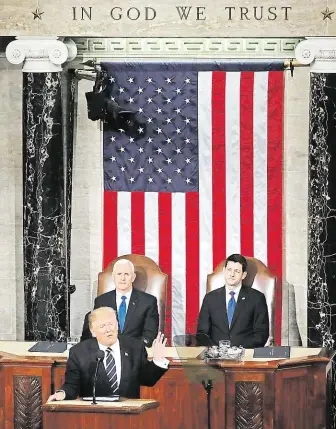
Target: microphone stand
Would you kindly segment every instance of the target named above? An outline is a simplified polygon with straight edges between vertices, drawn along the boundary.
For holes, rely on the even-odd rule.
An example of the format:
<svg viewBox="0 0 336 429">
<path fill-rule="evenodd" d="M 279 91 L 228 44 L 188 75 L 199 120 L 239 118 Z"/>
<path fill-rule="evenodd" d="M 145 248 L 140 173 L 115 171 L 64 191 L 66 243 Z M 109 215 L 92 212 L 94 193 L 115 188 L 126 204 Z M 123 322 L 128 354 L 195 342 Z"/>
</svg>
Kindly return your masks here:
<svg viewBox="0 0 336 429">
<path fill-rule="evenodd" d="M 207 415 L 208 425 L 208 429 L 211 429 L 211 405 L 210 401 L 211 397 L 211 389 L 213 388 L 213 384 L 211 379 L 206 380 L 208 381 L 202 380 L 202 384 L 206 392 L 207 396 Z"/>
<path fill-rule="evenodd" d="M 96 397 L 96 386 L 97 376 L 99 365 L 100 361 L 101 363 L 102 358 L 98 357 L 94 376 L 93 383 L 93 392 L 92 405 L 96 405 L 97 404 Z"/>
<path fill-rule="evenodd" d="M 213 380 L 215 381 L 221 379 L 219 371 L 210 366 L 204 365 L 206 366 L 195 366 L 195 373 L 191 367 L 191 372 L 190 376 L 193 381 L 195 376 L 198 383 L 200 381 L 207 395 L 207 429 L 211 429 L 211 391 L 213 388 Z M 217 345 L 205 334 L 200 333 L 195 335 L 191 334 L 179 335 L 174 336 L 173 341 L 174 345 L 177 346 L 177 350 L 181 350 L 181 355 L 179 352 L 180 359 L 187 361 L 187 356 L 183 356 L 183 350 L 187 347 L 198 347 L 200 346 L 208 348 Z M 196 358 L 200 360 L 205 360 L 206 354 L 206 350 L 204 350 Z M 187 364 L 185 370 L 188 378 Z"/>
</svg>

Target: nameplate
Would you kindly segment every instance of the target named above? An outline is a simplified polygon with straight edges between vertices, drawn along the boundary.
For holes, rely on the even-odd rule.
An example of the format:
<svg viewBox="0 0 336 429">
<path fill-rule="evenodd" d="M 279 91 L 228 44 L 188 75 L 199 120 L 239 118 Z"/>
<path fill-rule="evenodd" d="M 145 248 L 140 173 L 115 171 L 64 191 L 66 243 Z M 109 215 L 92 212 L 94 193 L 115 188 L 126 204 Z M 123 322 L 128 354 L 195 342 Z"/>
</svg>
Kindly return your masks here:
<svg viewBox="0 0 336 429">
<path fill-rule="evenodd" d="M 63 353 L 67 348 L 67 343 L 63 342 L 57 342 L 41 341 L 39 342 L 38 342 L 27 351 L 32 352 L 53 353 Z"/>
<path fill-rule="evenodd" d="M 254 351 L 253 357 L 256 358 L 289 358 L 290 356 L 290 346 L 275 346 L 273 347 L 269 347 L 255 348 Z"/>
</svg>

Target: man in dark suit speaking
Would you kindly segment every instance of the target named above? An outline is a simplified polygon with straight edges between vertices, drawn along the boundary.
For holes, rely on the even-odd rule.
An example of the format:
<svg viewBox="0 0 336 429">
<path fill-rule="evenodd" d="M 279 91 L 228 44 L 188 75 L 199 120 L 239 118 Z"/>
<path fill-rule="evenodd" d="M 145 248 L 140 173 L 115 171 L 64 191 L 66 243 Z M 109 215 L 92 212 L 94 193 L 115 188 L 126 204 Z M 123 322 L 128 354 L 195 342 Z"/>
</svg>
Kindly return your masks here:
<svg viewBox="0 0 336 429">
<path fill-rule="evenodd" d="M 111 307 L 117 311 L 119 326 L 119 331 L 122 336 L 128 336 L 137 338 L 143 341 L 146 347 L 150 347 L 158 332 L 159 322 L 157 299 L 151 295 L 133 288 L 132 284 L 136 277 L 134 266 L 131 261 L 124 259 L 120 259 L 114 264 L 112 276 L 116 289 L 105 293 L 97 297 L 94 304 L 94 309 L 104 306 Z M 87 314 L 84 322 L 81 341 L 92 337 L 89 327 Z"/>
<path fill-rule="evenodd" d="M 229 340 L 232 346 L 242 346 L 245 348 L 250 348 L 263 347 L 269 336 L 269 323 L 268 310 L 264 294 L 254 289 L 242 285 L 242 280 L 247 276 L 247 261 L 241 254 L 233 254 L 226 259 L 224 270 L 225 282 L 225 286 L 210 292 L 205 295 L 199 316 L 197 331 L 198 334 L 206 334 L 217 344 L 222 340 Z"/>
<path fill-rule="evenodd" d="M 104 396 L 117 395 L 129 398 L 140 398 L 140 385 L 153 386 L 167 370 L 169 361 L 165 357 L 165 350 L 166 340 L 160 332 L 153 343 L 153 360 L 148 362 L 146 349 L 141 341 L 135 341 L 129 337 L 118 338 L 118 323 L 115 311 L 109 307 L 102 307 L 91 312 L 89 319 L 90 329 L 94 337 L 77 344 L 70 349 L 65 376 L 65 381 L 60 390 L 50 396 L 48 400 L 74 399 L 78 397 L 92 396 L 93 388 L 93 380 L 99 351 L 101 351 L 103 361 L 99 363 L 96 386 L 96 396 Z"/>
</svg>

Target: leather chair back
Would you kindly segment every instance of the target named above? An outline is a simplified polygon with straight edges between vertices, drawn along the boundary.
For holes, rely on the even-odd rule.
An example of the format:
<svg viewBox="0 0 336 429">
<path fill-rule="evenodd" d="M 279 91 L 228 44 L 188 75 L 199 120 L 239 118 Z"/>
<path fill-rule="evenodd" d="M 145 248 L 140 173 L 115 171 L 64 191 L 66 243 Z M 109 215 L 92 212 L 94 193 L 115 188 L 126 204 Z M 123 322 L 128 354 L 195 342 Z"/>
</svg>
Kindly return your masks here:
<svg viewBox="0 0 336 429">
<path fill-rule="evenodd" d="M 269 338 L 266 345 L 274 345 L 275 319 L 275 300 L 276 278 L 270 271 L 267 266 L 263 264 L 260 260 L 250 257 L 246 257 L 248 265 L 247 270 L 247 277 L 242 281 L 243 285 L 251 287 L 258 290 L 264 294 L 265 296 L 268 308 L 270 329 Z M 225 280 L 223 270 L 225 263 L 225 259 L 215 268 L 214 272 L 207 276 L 207 293 L 224 286 Z"/>
<path fill-rule="evenodd" d="M 159 317 L 159 331 L 164 333 L 165 324 L 166 302 L 166 292 L 168 276 L 162 272 L 158 265 L 151 259 L 143 255 L 131 254 L 120 256 L 108 264 L 104 271 L 98 274 L 98 290 L 97 294 L 98 296 L 104 293 L 115 289 L 115 286 L 112 277 L 113 266 L 118 259 L 127 259 L 133 263 L 135 267 L 136 278 L 133 283 L 133 287 L 139 290 L 155 296 L 157 298 Z"/>
</svg>

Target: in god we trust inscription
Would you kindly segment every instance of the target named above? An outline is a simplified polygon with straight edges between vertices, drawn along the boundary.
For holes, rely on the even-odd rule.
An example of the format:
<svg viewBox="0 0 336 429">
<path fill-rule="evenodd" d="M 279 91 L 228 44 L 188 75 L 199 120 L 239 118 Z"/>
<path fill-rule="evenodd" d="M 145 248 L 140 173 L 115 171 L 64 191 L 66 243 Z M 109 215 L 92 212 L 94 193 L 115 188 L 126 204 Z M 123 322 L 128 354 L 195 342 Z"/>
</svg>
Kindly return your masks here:
<svg viewBox="0 0 336 429">
<path fill-rule="evenodd" d="M 261 6 L 224 6 L 222 12 L 223 18 L 229 21 L 270 21 L 281 20 L 288 21 L 290 18 L 291 6 Z M 134 7 L 127 8 L 120 6 L 116 6 L 110 9 L 108 17 L 115 21 L 126 19 L 132 21 L 136 21 L 140 20 L 151 21 L 155 20 L 159 15 L 159 10 L 150 6 L 143 6 L 142 8 Z M 178 18 L 182 21 L 204 21 L 211 17 L 205 6 L 188 6 L 176 5 L 175 10 Z M 93 21 L 98 7 L 89 6 L 72 6 L 70 12 L 73 21 L 84 20 Z M 332 20 L 333 11 L 327 6 L 326 9 L 320 12 L 323 20 Z M 32 13 L 34 19 L 42 20 L 42 15 L 45 13 L 37 7 Z"/>
<path fill-rule="evenodd" d="M 224 6 L 220 12 L 225 20 L 230 21 L 270 21 L 281 20 L 288 21 L 290 16 L 291 6 L 267 6 Z M 158 18 L 160 14 L 160 9 L 149 6 L 143 6 L 142 8 L 134 7 L 127 8 L 120 6 L 115 6 L 109 12 L 109 18 L 115 21 L 126 19 L 132 21 L 144 20 L 147 21 L 152 21 Z M 201 21 L 210 20 L 213 12 L 211 9 L 204 6 L 191 6 L 177 5 L 173 7 L 177 19 L 181 21 Z M 95 14 L 97 8 L 91 6 L 87 7 L 82 7 L 72 6 L 72 20 L 77 21 L 94 20 Z"/>
</svg>

